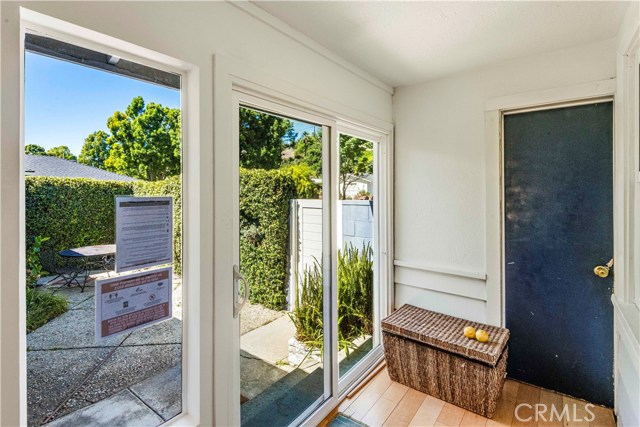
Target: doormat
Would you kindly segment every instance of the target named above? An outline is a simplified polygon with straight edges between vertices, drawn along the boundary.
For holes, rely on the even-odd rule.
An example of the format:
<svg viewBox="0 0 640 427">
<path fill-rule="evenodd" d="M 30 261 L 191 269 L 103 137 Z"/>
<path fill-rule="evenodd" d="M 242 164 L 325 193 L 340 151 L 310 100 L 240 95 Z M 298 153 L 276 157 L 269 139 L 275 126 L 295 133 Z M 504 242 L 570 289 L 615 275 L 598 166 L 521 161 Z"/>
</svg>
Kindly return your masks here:
<svg viewBox="0 0 640 427">
<path fill-rule="evenodd" d="M 339 412 L 331 421 L 328 425 L 328 427 L 369 427 L 365 424 L 351 418 Z"/>
</svg>

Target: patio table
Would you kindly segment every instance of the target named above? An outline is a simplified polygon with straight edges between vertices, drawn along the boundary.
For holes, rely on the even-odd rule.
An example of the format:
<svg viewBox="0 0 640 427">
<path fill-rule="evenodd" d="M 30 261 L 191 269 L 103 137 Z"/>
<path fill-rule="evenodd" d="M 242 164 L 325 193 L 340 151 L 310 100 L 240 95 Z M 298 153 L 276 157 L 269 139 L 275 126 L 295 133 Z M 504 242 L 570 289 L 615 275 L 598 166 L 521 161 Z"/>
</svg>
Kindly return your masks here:
<svg viewBox="0 0 640 427">
<path fill-rule="evenodd" d="M 95 258 L 101 258 L 97 261 L 97 265 L 104 269 L 105 271 L 109 272 L 111 262 L 116 253 L 116 244 L 107 244 L 105 245 L 99 245 L 87 246 L 63 250 L 58 253 L 61 257 L 81 259 L 83 264 L 84 276 L 84 280 L 81 286 L 81 292 L 85 292 L 84 291 L 91 267 L 96 266 L 96 261 L 91 260 Z"/>
</svg>

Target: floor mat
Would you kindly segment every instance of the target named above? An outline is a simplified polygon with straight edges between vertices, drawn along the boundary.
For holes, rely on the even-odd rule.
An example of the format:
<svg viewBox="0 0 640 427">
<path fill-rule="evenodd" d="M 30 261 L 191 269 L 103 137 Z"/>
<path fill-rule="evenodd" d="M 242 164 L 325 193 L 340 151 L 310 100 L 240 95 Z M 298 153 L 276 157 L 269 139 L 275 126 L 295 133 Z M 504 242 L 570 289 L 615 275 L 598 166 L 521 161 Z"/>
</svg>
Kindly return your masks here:
<svg viewBox="0 0 640 427">
<path fill-rule="evenodd" d="M 365 424 L 351 418 L 339 412 L 328 425 L 328 427 L 369 427 Z"/>
</svg>

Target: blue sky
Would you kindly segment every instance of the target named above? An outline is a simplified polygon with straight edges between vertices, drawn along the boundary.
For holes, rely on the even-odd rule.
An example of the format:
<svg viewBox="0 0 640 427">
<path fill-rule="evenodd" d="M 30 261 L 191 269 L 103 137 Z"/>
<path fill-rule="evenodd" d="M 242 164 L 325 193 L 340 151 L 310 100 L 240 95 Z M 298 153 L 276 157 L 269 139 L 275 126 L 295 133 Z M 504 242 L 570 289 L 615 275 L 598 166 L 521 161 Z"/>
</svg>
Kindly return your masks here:
<svg viewBox="0 0 640 427">
<path fill-rule="evenodd" d="M 27 52 L 25 59 L 25 144 L 38 144 L 46 149 L 66 144 L 75 155 L 79 154 L 85 138 L 96 130 L 107 130 L 106 121 L 116 110 L 123 111 L 135 96 L 141 95 L 146 102 L 155 102 L 173 108 L 180 108 L 180 91 L 113 74 L 83 66 Z"/>
<path fill-rule="evenodd" d="M 180 108 L 180 91 L 153 84 L 33 53 L 27 52 L 25 58 L 25 144 L 37 144 L 47 149 L 65 144 L 77 156 L 80 152 L 85 138 L 94 131 L 101 130 L 108 131 L 106 120 L 117 110 L 123 111 L 135 96 L 141 95 L 146 102 L 155 102 L 173 108 Z M 295 131 L 301 136 L 304 131 L 311 133 L 320 128 L 308 123 L 293 121 Z"/>
</svg>

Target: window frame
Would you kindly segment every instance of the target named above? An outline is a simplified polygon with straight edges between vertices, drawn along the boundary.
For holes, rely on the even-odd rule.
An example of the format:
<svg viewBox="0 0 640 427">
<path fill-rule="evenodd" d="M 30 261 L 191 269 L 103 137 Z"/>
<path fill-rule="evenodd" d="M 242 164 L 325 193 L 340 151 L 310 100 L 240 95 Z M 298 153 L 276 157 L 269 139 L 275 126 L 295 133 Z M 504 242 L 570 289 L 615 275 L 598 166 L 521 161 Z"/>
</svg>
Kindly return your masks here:
<svg viewBox="0 0 640 427">
<path fill-rule="evenodd" d="M 25 269 L 25 196 L 23 160 L 25 131 L 24 126 L 25 107 L 24 90 L 25 64 L 25 34 L 41 35 L 81 47 L 115 56 L 160 70 L 179 75 L 181 80 L 180 97 L 182 141 L 182 196 L 183 246 L 182 250 L 183 272 L 182 276 L 183 308 L 182 349 L 182 412 L 161 426 L 206 424 L 211 417 L 206 413 L 207 391 L 212 389 L 212 384 L 206 384 L 207 361 L 212 355 L 202 351 L 208 347 L 206 343 L 214 341 L 211 329 L 203 325 L 201 313 L 209 311 L 202 294 L 209 293 L 201 283 L 200 258 L 201 237 L 200 222 L 200 176 L 199 107 L 198 103 L 199 83 L 199 68 L 192 64 L 98 32 L 20 7 L 20 119 L 19 161 L 20 173 L 16 185 L 20 188 L 19 227 L 19 288 L 17 305 L 19 314 L 17 333 L 19 345 L 12 353 L 10 362 L 20 372 L 18 416 L 21 425 L 26 425 L 27 413 L 27 392 L 26 373 L 27 365 L 26 338 Z M 3 306 L 8 303 L 3 295 Z"/>
</svg>

